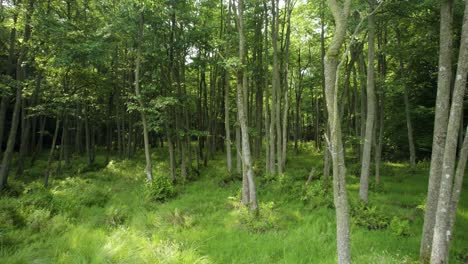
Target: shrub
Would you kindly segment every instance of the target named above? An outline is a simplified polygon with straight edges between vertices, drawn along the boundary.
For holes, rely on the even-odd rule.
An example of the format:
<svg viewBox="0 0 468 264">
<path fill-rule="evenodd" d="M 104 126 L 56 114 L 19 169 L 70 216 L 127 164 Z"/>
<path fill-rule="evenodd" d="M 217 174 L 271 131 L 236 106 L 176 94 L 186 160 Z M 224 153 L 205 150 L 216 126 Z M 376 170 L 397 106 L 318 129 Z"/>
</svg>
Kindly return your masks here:
<svg viewBox="0 0 468 264">
<path fill-rule="evenodd" d="M 353 221 L 355 225 L 365 227 L 370 230 L 383 229 L 387 228 L 390 223 L 389 218 L 375 206 L 366 205 L 360 202 L 358 205 L 352 208 L 351 212 Z"/>
<path fill-rule="evenodd" d="M 174 188 L 172 183 L 169 177 L 157 176 L 151 182 L 147 182 L 145 188 L 145 197 L 151 201 L 164 201 L 174 196 L 175 194 Z"/>
<path fill-rule="evenodd" d="M 389 226 L 389 230 L 395 235 L 400 236 L 409 236 L 410 234 L 409 220 L 402 220 L 399 218 L 395 216 L 394 216 L 391 221 Z"/>
<path fill-rule="evenodd" d="M 259 208 L 258 214 L 249 210 L 246 206 L 244 206 L 240 200 L 235 197 L 229 197 L 229 203 L 234 209 L 234 213 L 238 222 L 239 226 L 240 226 L 254 233 L 262 233 L 267 231 L 273 229 L 279 228 L 279 218 L 277 213 L 275 210 L 274 202 L 260 203 Z"/>
</svg>

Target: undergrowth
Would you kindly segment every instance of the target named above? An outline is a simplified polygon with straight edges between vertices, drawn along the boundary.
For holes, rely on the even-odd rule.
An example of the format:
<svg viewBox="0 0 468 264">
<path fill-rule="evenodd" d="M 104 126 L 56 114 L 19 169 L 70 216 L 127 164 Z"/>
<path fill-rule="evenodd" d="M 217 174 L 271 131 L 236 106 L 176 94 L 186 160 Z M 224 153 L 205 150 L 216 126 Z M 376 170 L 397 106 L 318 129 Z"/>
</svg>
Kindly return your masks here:
<svg viewBox="0 0 468 264">
<path fill-rule="evenodd" d="M 240 202 L 241 177 L 235 173 L 230 177 L 226 174 L 224 155 L 220 154 L 196 171 L 191 171 L 188 181 L 174 185 L 168 175 L 169 169 L 164 150 L 155 150 L 154 183 L 145 183 L 143 153 L 131 160 L 113 161 L 104 166 L 104 156 L 97 156 L 97 165 L 91 169 L 80 165 L 84 160 L 74 160 L 70 168 L 65 168 L 62 177 L 52 177 L 48 190 L 42 186 L 44 162 L 38 160 L 35 166 L 27 170 L 24 181 L 10 180 L 7 193 L 0 198 L 0 263 L 336 263 L 335 218 L 332 190 L 333 186 L 326 186 L 321 175 L 322 155 L 309 144 L 301 144 L 298 157 L 289 152 L 285 173 L 279 176 L 265 174 L 261 160 L 255 163 L 259 208 L 258 214 L 250 211 Z M 413 263 L 417 261 L 427 185 L 427 163 L 420 163 L 413 169 L 402 163 L 382 163 L 381 184 L 371 184 L 368 206 L 360 203 L 357 198 L 359 183 L 359 166 L 355 164 L 348 166 L 347 184 L 350 203 L 352 256 L 353 263 Z M 451 263 L 465 263 L 468 258 L 468 199 L 465 191 L 462 196 L 451 249 Z M 316 171 L 312 180 L 306 185 L 311 168 Z"/>
</svg>

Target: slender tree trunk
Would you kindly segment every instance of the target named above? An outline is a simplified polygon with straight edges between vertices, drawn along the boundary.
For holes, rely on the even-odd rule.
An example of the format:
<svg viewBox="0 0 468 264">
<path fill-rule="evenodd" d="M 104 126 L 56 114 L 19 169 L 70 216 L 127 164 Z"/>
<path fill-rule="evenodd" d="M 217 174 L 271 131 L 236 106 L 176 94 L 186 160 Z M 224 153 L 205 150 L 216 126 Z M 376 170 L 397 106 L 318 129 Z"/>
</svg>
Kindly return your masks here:
<svg viewBox="0 0 468 264">
<path fill-rule="evenodd" d="M 347 24 L 347 20 L 349 13 L 351 4 L 351 0 L 346 0 L 341 4 L 333 0 L 329 0 L 328 2 L 333 14 L 335 21 L 335 32 L 324 61 L 325 69 L 325 87 L 326 103 L 328 114 L 328 121 L 330 129 L 330 149 L 333 167 L 333 179 L 334 201 L 336 214 L 337 232 L 337 241 L 338 263 L 343 264 L 351 262 L 350 251 L 349 222 L 349 217 L 347 196 L 345 180 L 346 170 L 342 143 L 341 124 L 339 118 L 337 82 L 338 54 L 345 39 Z"/>
<path fill-rule="evenodd" d="M 374 66 L 374 60 L 375 50 L 374 40 L 375 26 L 374 15 L 371 13 L 368 17 L 368 62 L 367 85 L 367 106 L 366 127 L 361 168 L 359 196 L 360 200 L 367 204 L 368 201 L 368 191 L 370 168 L 371 150 L 375 120 L 375 89 Z M 374 0 L 370 0 L 370 12 L 374 11 Z"/>
<path fill-rule="evenodd" d="M 226 68 L 224 74 L 224 113 L 225 133 L 226 155 L 227 167 L 228 177 L 232 177 L 232 163 L 231 142 L 230 119 L 230 106 L 229 102 L 230 84 L 230 73 L 228 68 Z M 225 26 L 225 35 L 226 40 L 225 55 L 227 59 L 229 56 L 229 46 L 228 41 L 230 36 L 229 35 L 230 31 L 229 30 L 229 26 L 231 19 L 230 10 L 231 6 L 229 4 L 229 9 L 228 13 L 226 17 Z"/>
<path fill-rule="evenodd" d="M 44 187 L 48 187 L 49 178 L 50 174 L 51 165 L 54 153 L 54 151 L 56 147 L 57 138 L 60 125 L 60 121 L 61 120 L 57 119 L 54 132 L 53 139 L 51 147 L 49 154 L 47 165 L 47 167 L 44 180 Z"/>
<path fill-rule="evenodd" d="M 280 129 L 280 124 L 278 124 L 279 116 L 280 115 L 278 101 L 279 103 L 278 97 L 280 97 L 279 91 L 280 87 L 280 82 L 278 56 L 278 46 L 277 48 L 279 25 L 278 10 L 279 0 L 271 0 L 272 8 L 271 31 L 272 36 L 273 58 L 272 81 L 272 90 L 270 131 L 270 159 L 271 157 L 270 166 L 271 166 L 270 171 L 275 174 L 277 170 L 279 174 L 282 174 L 280 169 L 281 165 L 281 149 L 279 148 L 281 143 L 281 136 L 277 136 L 282 132 L 277 130 Z M 278 171 L 276 168 L 276 164 L 278 164 Z"/>
<path fill-rule="evenodd" d="M 93 164 L 92 154 L 91 145 L 91 135 L 90 131 L 88 113 L 88 109 L 86 109 L 85 116 L 85 141 L 86 149 L 87 161 L 87 165 L 90 166 Z M 86 108 L 88 108 L 87 106 Z"/>
<path fill-rule="evenodd" d="M 241 65 L 237 71 L 237 101 L 239 120 L 242 136 L 242 149 L 243 171 L 245 171 L 247 175 L 249 199 L 249 207 L 253 212 L 257 212 L 258 208 L 256 192 L 250 149 L 250 144 L 248 131 L 247 120 L 243 95 L 247 87 L 247 77 L 244 72 L 245 62 L 246 64 L 245 53 L 245 45 L 244 30 L 243 11 L 244 5 L 243 0 L 238 0 L 237 7 L 238 30 L 239 34 L 239 56 L 241 63 Z"/>
<path fill-rule="evenodd" d="M 322 81 L 323 103 L 325 108 L 327 108 L 326 84 L 325 67 L 325 58 L 326 54 L 325 45 L 325 0 L 322 1 L 321 15 L 321 19 L 320 17 L 321 23 L 321 59 Z M 329 180 L 330 176 L 330 169 L 331 165 L 330 162 L 331 158 L 329 149 L 332 147 L 328 143 L 330 142 L 325 142 L 325 146 L 323 155 L 324 155 L 323 173 L 323 177 L 325 182 L 326 187 L 328 187 Z M 324 115 L 325 137 L 330 138 L 330 130 L 329 126 L 327 122 L 328 118 L 328 111 L 324 108 L 323 115 Z M 319 124 L 317 121 L 317 126 Z M 317 137 L 318 142 L 319 137 Z"/>
<path fill-rule="evenodd" d="M 142 12 L 139 19 L 138 43 L 137 50 L 136 66 L 135 69 L 135 92 L 139 102 L 140 107 L 144 107 L 143 99 L 141 98 L 140 85 L 140 78 L 141 56 L 141 44 L 143 40 L 144 18 Z M 141 118 L 143 126 L 144 147 L 145 151 L 146 165 L 146 171 L 147 181 L 153 181 L 152 171 L 151 158 L 149 140 L 149 135 L 148 126 L 146 118 L 146 114 L 144 109 L 141 109 Z"/>
<path fill-rule="evenodd" d="M 375 150 L 375 182 L 377 185 L 380 184 L 380 169 L 381 157 L 383 141 L 384 129 L 384 101 L 385 97 L 383 89 L 382 88 L 380 96 L 380 100 L 378 114 L 378 124 L 376 121 L 376 125 L 378 128 L 378 135 L 376 135 Z"/>
<path fill-rule="evenodd" d="M 171 135 L 168 134 L 167 139 L 168 139 L 169 157 L 170 165 L 171 177 L 173 182 L 176 182 L 176 174 L 174 149 L 174 146 L 173 141 Z"/>
<path fill-rule="evenodd" d="M 5 131 L 6 125 L 6 115 L 10 98 L 11 97 L 6 95 L 2 97 L 0 105 L 0 152 L 2 152 L 4 131 Z"/>
<path fill-rule="evenodd" d="M 465 9 L 461 36 L 459 57 L 458 58 L 457 69 L 448 124 L 447 132 L 440 185 L 439 197 L 437 207 L 431 256 L 431 263 L 437 264 L 444 263 L 448 260 L 448 246 L 450 239 L 449 213 L 453 187 L 453 179 L 455 167 L 455 161 L 457 152 L 458 136 L 460 132 L 460 119 L 463 108 L 463 101 L 466 88 L 466 84 L 468 69 L 468 1 L 465 1 Z"/>
<path fill-rule="evenodd" d="M 265 147 L 265 164 L 267 173 L 272 173 L 271 169 L 273 166 L 271 163 L 272 158 L 271 157 L 271 141 L 270 136 L 271 138 L 270 129 L 270 91 L 268 86 L 269 82 L 268 77 L 269 77 L 268 64 L 269 66 L 268 57 L 268 10 L 267 1 L 264 1 L 263 6 L 264 4 L 264 17 L 265 23 L 264 21 L 265 26 L 264 31 L 265 32 L 264 37 L 264 46 L 266 51 L 264 52 L 265 56 L 264 76 L 265 98 Z"/>
<path fill-rule="evenodd" d="M 454 184 L 450 204 L 448 224 L 449 226 L 448 230 L 448 234 L 450 234 L 448 243 L 447 248 L 448 253 L 450 248 L 450 244 L 452 237 L 453 229 L 455 224 L 457 209 L 460 197 L 463 184 L 463 180 L 465 173 L 465 169 L 468 156 L 468 128 L 467 126 L 465 133 L 464 139 L 462 145 L 462 147 L 460 151 L 459 158 L 455 174 Z"/>
<path fill-rule="evenodd" d="M 239 175 L 241 172 L 242 165 L 241 148 L 241 130 L 238 124 L 236 127 L 236 158 L 237 156 L 236 165 L 236 171 Z M 237 116 L 238 120 L 239 120 L 238 113 Z"/>
<path fill-rule="evenodd" d="M 21 133 L 20 146 L 17 164 L 17 169 L 16 174 L 18 177 L 23 175 L 24 169 L 25 160 L 28 149 L 28 144 L 31 130 L 30 129 L 31 124 L 31 120 L 27 117 L 26 104 L 25 100 L 22 100 L 22 108 L 21 113 L 22 111 Z"/>
<path fill-rule="evenodd" d="M 12 123 L 10 129 L 9 135 L 6 148 L 2 158 L 2 163 L 0 169 L 0 191 L 4 189 L 7 184 L 7 180 L 10 166 L 13 155 L 14 147 L 15 144 L 17 131 L 19 123 L 20 115 L 20 110 L 22 91 L 22 84 L 17 84 L 17 88 L 15 102 L 12 119 Z"/>
<path fill-rule="evenodd" d="M 32 154 L 31 161 L 31 166 L 33 166 L 39 154 L 40 155 L 41 154 L 43 147 L 43 141 L 45 130 L 46 120 L 47 120 L 46 116 L 41 116 L 39 120 L 40 126 L 39 138 L 34 149 L 33 156 Z"/>
<path fill-rule="evenodd" d="M 445 0 L 441 2 L 440 38 L 439 62 L 436 104 L 435 107 L 435 114 L 434 129 L 430 169 L 429 176 L 429 182 L 424 221 L 420 250 L 420 261 L 424 263 L 429 261 L 432 248 L 432 244 L 435 221 L 435 215 L 437 208 L 437 203 L 439 195 L 440 181 L 442 174 L 442 164 L 444 152 L 447 129 L 449 104 L 451 76 L 452 72 L 451 60 L 452 52 L 452 35 L 453 12 L 452 8 L 453 0 Z"/>
<path fill-rule="evenodd" d="M 282 162 L 281 166 L 283 172 L 285 169 L 286 158 L 287 150 L 287 144 L 288 136 L 287 132 L 288 124 L 289 101 L 288 93 L 288 89 L 286 89 L 285 94 L 285 103 L 283 115 L 283 121 L 282 130 L 283 128 L 282 135 Z M 287 83 L 287 79 L 285 82 Z"/>
<path fill-rule="evenodd" d="M 401 52 L 402 49 L 401 44 L 401 35 L 400 30 L 397 30 L 397 37 L 398 47 L 400 51 L 399 54 L 400 80 L 401 78 L 404 88 L 404 100 L 405 110 L 406 122 L 407 126 L 408 140 L 410 155 L 410 164 L 413 168 L 416 164 L 416 160 L 415 147 L 413 135 L 413 129 L 411 115 L 411 108 L 409 100 L 409 92 L 408 85 L 406 85 L 406 81 L 404 78 L 404 71 L 403 56 Z"/>
</svg>

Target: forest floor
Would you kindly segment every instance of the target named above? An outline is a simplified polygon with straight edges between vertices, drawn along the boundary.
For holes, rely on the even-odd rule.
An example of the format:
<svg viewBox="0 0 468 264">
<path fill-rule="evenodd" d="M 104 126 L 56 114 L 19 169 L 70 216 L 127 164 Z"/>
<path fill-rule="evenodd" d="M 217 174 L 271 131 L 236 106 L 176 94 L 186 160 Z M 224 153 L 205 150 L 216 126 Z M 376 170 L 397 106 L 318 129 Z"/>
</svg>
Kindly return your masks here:
<svg viewBox="0 0 468 264">
<path fill-rule="evenodd" d="M 322 154 L 304 147 L 298 156 L 289 153 L 286 173 L 280 177 L 262 176 L 261 169 L 256 168 L 258 196 L 261 208 L 259 219 L 255 219 L 239 205 L 240 181 L 226 179 L 224 154 L 220 154 L 201 170 L 198 178 L 176 187 L 176 196 L 164 202 L 149 201 L 145 196 L 144 156 L 122 161 L 112 161 L 105 167 L 86 172 L 85 161 L 77 158 L 60 179 L 53 178 L 48 190 L 41 187 L 42 180 L 22 184 L 12 178 L 10 194 L 0 197 L 0 263 L 246 263 L 336 263 L 335 223 L 332 197 L 325 189 L 321 181 L 315 179 L 308 187 L 304 186 L 312 167 L 321 172 Z M 357 202 L 359 179 L 355 176 L 360 169 L 355 160 L 353 165 L 349 165 L 347 178 L 352 219 L 351 234 L 353 263 L 416 263 L 422 227 L 423 209 L 427 188 L 428 163 L 419 163 L 414 169 L 400 163 L 383 163 L 382 168 L 382 183 L 378 188 L 372 183 L 369 199 L 371 203 L 366 207 Z M 451 263 L 468 263 L 468 192 L 466 183 L 459 208 L 451 254 Z M 155 150 L 153 155 L 155 175 L 169 175 L 165 150 Z M 34 167 L 26 171 L 26 179 L 42 178 L 46 163 L 38 161 Z M 98 156 L 97 164 L 104 164 L 103 156 Z M 255 166 L 263 167 L 263 163 Z"/>
</svg>

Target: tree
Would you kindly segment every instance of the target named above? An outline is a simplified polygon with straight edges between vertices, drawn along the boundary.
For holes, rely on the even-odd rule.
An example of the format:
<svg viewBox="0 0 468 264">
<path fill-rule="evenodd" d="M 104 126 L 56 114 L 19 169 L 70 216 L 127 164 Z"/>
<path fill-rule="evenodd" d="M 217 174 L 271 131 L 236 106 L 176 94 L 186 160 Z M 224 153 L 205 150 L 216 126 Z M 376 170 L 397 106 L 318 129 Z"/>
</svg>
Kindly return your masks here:
<svg viewBox="0 0 468 264">
<path fill-rule="evenodd" d="M 460 132 L 460 119 L 463 108 L 463 103 L 466 87 L 466 83 L 468 71 L 468 1 L 465 1 L 465 9 L 460 44 L 460 48 L 457 66 L 457 69 L 450 109 L 444 153 L 443 159 L 442 172 L 440 183 L 439 197 L 438 197 L 431 256 L 431 263 L 447 263 L 448 259 L 448 250 L 451 232 L 450 220 L 451 210 L 456 210 L 456 208 L 451 209 L 451 203 L 453 188 L 456 156 L 457 152 L 458 136 Z M 466 155 L 464 160 L 459 161 L 460 164 L 466 162 Z"/>
<path fill-rule="evenodd" d="M 434 129 L 433 138 L 431 160 L 431 165 L 429 173 L 429 184 L 426 202 L 426 207 L 420 251 L 420 259 L 423 263 L 429 260 L 432 249 L 433 232 L 435 224 L 438 197 L 439 197 L 440 182 L 442 175 L 442 164 L 445 146 L 445 142 L 447 130 L 450 89 L 451 77 L 452 31 L 452 23 L 453 17 L 452 8 L 453 0 L 445 0 L 441 2 L 440 17 L 439 63 L 438 72 L 437 93 L 435 109 Z"/>
<path fill-rule="evenodd" d="M 371 15 L 368 16 L 368 59 L 367 82 L 367 110 L 363 151 L 362 158 L 361 171 L 359 195 L 360 200 L 367 204 L 368 200 L 368 191 L 371 155 L 371 151 L 375 121 L 375 113 L 376 109 L 374 68 L 375 44 L 374 45 L 375 27 L 375 19 L 372 13 L 375 8 L 375 4 L 374 0 L 369 1 Z"/>
<path fill-rule="evenodd" d="M 350 263 L 351 259 L 350 254 L 349 221 L 348 203 L 346 190 L 345 177 L 346 172 L 342 140 L 341 128 L 337 98 L 338 92 L 337 81 L 339 57 L 339 53 L 345 39 L 347 25 L 351 4 L 351 0 L 345 0 L 342 4 L 335 0 L 329 0 L 328 4 L 332 12 L 335 22 L 334 36 L 326 53 L 324 64 L 325 72 L 325 92 L 328 116 L 328 122 L 330 130 L 330 137 L 328 145 L 331 153 L 333 169 L 333 181 L 334 201 L 336 213 L 337 235 L 337 241 L 338 263 Z"/>
<path fill-rule="evenodd" d="M 140 15 L 139 21 L 138 34 L 137 51 L 135 73 L 135 93 L 141 108 L 144 108 L 144 104 L 140 90 L 140 78 L 141 56 L 141 44 L 143 40 L 144 24 L 144 16 L 142 12 Z M 152 172 L 151 159 L 148 130 L 148 125 L 145 110 L 143 109 L 139 111 L 141 111 L 141 118 L 143 126 L 144 145 L 146 162 L 146 169 L 147 181 L 152 181 L 153 179 Z"/>
<path fill-rule="evenodd" d="M 239 38 L 239 57 L 240 65 L 238 65 L 237 74 L 237 102 L 239 121 L 241 127 L 242 139 L 242 160 L 243 170 L 246 174 L 246 178 L 242 180 L 248 182 L 248 184 L 243 184 L 243 188 L 248 187 L 248 192 L 242 191 L 244 193 L 248 193 L 248 197 L 243 197 L 244 204 L 248 204 L 250 209 L 255 212 L 258 212 L 258 207 L 256 189 L 251 158 L 250 145 L 246 115 L 245 99 L 244 96 L 246 94 L 247 86 L 247 77 L 244 72 L 246 66 L 245 55 L 244 19 L 244 4 L 243 0 L 238 0 L 236 6 L 237 14 L 236 12 L 237 27 Z"/>
</svg>

